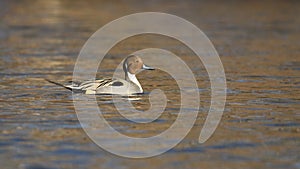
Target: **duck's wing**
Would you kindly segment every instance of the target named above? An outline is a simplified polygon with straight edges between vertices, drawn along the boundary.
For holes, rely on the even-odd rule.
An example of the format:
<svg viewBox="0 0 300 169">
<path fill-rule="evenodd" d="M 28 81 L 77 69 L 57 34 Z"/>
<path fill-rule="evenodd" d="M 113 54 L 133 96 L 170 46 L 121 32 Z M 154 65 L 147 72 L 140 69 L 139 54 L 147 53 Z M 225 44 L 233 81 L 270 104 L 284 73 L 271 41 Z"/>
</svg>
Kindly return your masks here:
<svg viewBox="0 0 300 169">
<path fill-rule="evenodd" d="M 106 87 L 117 86 L 123 86 L 124 84 L 121 80 L 109 78 L 105 78 L 103 79 L 95 80 L 91 80 L 85 81 L 79 84 L 74 83 L 71 85 L 67 86 L 67 87 L 78 90 L 83 90 L 85 91 L 90 90 L 95 91 L 100 88 Z"/>
</svg>

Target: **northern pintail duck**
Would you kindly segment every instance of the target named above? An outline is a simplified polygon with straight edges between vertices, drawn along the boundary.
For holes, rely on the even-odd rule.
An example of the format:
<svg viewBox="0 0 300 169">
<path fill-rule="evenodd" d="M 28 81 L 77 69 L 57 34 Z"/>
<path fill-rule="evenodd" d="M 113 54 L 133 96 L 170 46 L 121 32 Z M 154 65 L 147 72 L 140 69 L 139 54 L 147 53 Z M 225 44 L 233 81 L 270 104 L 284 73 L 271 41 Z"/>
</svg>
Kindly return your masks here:
<svg viewBox="0 0 300 169">
<path fill-rule="evenodd" d="M 109 94 L 126 95 L 130 95 L 134 94 L 143 93 L 143 89 L 141 85 L 136 77 L 136 74 L 140 72 L 142 70 L 154 70 L 154 68 L 145 65 L 140 57 L 133 55 L 129 55 L 124 61 L 123 66 L 123 70 L 125 73 L 125 80 L 120 78 L 106 78 L 94 80 L 90 80 L 78 83 L 79 82 L 74 82 L 73 81 L 71 85 L 64 85 L 45 79 L 50 82 L 64 87 L 73 91 L 81 91 L 86 93 L 87 94 Z"/>
</svg>

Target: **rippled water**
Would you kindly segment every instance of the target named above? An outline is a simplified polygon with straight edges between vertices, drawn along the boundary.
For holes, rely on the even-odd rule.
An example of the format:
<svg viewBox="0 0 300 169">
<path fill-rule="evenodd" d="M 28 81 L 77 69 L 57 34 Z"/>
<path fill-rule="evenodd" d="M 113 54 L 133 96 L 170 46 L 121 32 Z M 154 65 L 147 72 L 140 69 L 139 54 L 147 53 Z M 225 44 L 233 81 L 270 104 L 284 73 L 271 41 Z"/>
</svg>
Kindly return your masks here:
<svg viewBox="0 0 300 169">
<path fill-rule="evenodd" d="M 113 2 L 85 1 L 80 2 L 55 0 L 47 1 L 7 1 L 0 1 L 0 109 L 0 164 L 4 168 L 150 168 L 300 168 L 300 96 L 300 64 L 299 3 L 295 1 L 249 2 L 193 2 L 172 1 L 168 2 L 153 1 L 144 3 L 119 1 Z M 110 76 L 114 69 L 127 54 L 146 47 L 160 47 L 171 51 L 178 55 L 190 66 L 196 77 L 201 95 L 201 106 L 195 126 L 184 140 L 175 148 L 160 156 L 141 160 L 133 160 L 115 156 L 101 149 L 89 139 L 80 126 L 73 106 L 72 93 L 62 88 L 49 83 L 44 78 L 65 82 L 72 79 L 73 68 L 79 51 L 87 39 L 99 28 L 110 21 L 127 14 L 145 11 L 159 11 L 171 13 L 185 18 L 201 28 L 212 41 L 219 53 L 224 66 L 227 78 L 228 92 L 226 107 L 222 120 L 213 136 L 204 144 L 197 144 L 199 133 L 207 114 L 210 103 L 210 83 L 206 72 L 202 64 L 188 48 L 173 39 L 156 35 L 135 36 L 118 43 L 108 54 L 99 71 L 98 76 Z M 143 72 L 137 75 L 146 92 L 133 102 L 137 109 L 146 111 L 149 107 L 148 94 L 154 89 L 159 88 L 165 91 L 168 98 L 168 104 L 166 110 L 159 120 L 147 125 L 138 125 L 127 121 L 117 113 L 109 96 L 97 96 L 98 105 L 103 110 L 105 118 L 119 131 L 133 137 L 146 137 L 155 135 L 167 129 L 175 121 L 180 105 L 179 89 L 170 75 L 158 70 L 148 72 Z"/>
</svg>

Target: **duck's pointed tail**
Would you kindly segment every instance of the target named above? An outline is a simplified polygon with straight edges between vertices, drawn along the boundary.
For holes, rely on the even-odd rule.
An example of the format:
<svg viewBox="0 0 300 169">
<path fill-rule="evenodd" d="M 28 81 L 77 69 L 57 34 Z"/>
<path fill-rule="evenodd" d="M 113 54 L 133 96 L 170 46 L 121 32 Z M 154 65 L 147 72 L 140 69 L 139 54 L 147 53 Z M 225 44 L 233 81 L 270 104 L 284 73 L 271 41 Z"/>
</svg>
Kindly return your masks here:
<svg viewBox="0 0 300 169">
<path fill-rule="evenodd" d="M 60 86 L 69 90 L 73 91 L 73 88 L 71 86 L 67 86 L 57 82 L 47 79 L 44 79 L 47 81 L 56 85 Z"/>
</svg>

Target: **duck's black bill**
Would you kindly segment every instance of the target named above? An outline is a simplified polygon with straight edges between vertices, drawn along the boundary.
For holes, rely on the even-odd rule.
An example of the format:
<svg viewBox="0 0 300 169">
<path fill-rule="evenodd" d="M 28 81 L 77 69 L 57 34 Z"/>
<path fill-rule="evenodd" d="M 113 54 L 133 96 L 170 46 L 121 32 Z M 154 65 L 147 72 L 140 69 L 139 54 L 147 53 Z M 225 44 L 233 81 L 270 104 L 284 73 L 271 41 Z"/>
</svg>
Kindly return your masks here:
<svg viewBox="0 0 300 169">
<path fill-rule="evenodd" d="M 142 69 L 147 70 L 155 70 L 155 68 L 148 66 L 144 64 L 142 68 Z"/>
</svg>

